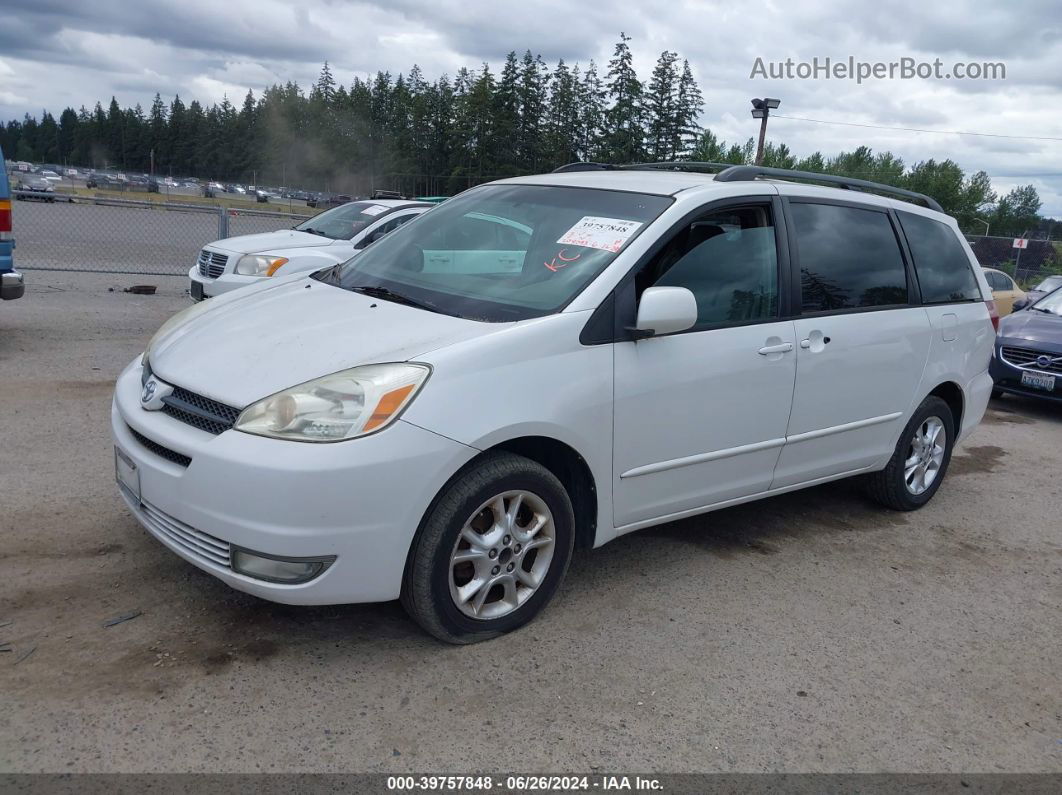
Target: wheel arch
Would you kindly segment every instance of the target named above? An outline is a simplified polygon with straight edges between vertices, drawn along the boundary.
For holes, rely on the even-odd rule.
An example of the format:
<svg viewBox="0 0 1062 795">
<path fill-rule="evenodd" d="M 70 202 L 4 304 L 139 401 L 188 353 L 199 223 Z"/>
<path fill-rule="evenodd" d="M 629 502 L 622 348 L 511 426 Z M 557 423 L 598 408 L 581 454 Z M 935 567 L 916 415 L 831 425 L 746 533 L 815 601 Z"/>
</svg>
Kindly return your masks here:
<svg viewBox="0 0 1062 795">
<path fill-rule="evenodd" d="M 593 474 L 587 462 L 573 447 L 553 437 L 537 435 L 524 435 L 510 438 L 480 449 L 478 453 L 467 461 L 441 486 L 426 508 L 410 543 L 406 566 L 408 570 L 412 553 L 425 522 L 448 489 L 466 471 L 490 453 L 505 451 L 528 458 L 544 466 L 561 481 L 571 500 L 575 519 L 575 545 L 577 549 L 588 549 L 593 547 L 596 539 L 598 521 L 598 491 Z"/>
<path fill-rule="evenodd" d="M 941 398 L 951 409 L 955 431 L 957 435 L 962 427 L 962 421 L 965 404 L 965 398 L 962 389 L 955 381 L 943 381 L 927 394 L 927 397 L 934 396 Z"/>
<path fill-rule="evenodd" d="M 482 453 L 502 450 L 533 460 L 550 470 L 563 484 L 571 500 L 575 519 L 575 545 L 577 549 L 588 549 L 593 547 L 596 539 L 598 510 L 597 488 L 593 474 L 585 459 L 573 448 L 564 442 L 548 436 L 521 436 L 498 443 Z"/>
</svg>

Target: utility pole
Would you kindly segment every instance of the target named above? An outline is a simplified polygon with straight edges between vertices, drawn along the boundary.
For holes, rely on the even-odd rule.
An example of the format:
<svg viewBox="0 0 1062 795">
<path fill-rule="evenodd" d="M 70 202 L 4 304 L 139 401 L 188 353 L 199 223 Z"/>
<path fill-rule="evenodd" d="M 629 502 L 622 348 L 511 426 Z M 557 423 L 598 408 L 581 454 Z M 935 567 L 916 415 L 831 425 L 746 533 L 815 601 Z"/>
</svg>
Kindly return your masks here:
<svg viewBox="0 0 1062 795">
<path fill-rule="evenodd" d="M 755 98 L 750 101 L 753 106 L 752 114 L 753 118 L 761 119 L 758 144 L 755 161 L 755 165 L 762 165 L 763 161 L 767 123 L 770 110 L 779 108 L 780 100 L 773 98 Z"/>
</svg>

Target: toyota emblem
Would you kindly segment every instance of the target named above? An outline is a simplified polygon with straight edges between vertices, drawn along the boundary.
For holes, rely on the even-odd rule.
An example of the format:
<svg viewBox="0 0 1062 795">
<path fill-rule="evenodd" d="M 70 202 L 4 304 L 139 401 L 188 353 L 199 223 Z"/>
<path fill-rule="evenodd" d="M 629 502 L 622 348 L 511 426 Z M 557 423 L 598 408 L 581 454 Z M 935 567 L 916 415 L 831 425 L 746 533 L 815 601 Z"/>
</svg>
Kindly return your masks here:
<svg viewBox="0 0 1062 795">
<path fill-rule="evenodd" d="M 151 401 L 157 389 L 157 381 L 151 380 L 144 385 L 142 395 L 142 403 L 147 403 Z"/>
</svg>

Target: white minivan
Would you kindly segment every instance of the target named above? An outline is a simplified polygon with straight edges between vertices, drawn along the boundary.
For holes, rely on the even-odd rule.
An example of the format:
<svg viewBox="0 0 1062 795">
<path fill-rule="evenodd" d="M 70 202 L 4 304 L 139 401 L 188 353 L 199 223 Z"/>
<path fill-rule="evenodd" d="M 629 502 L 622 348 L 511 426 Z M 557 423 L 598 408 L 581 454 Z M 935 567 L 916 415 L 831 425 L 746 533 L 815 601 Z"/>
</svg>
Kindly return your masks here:
<svg viewBox="0 0 1062 795">
<path fill-rule="evenodd" d="M 314 271 L 346 261 L 372 243 L 435 205 L 431 203 L 385 199 L 350 202 L 320 213 L 290 229 L 225 238 L 211 243 L 202 249 L 189 273 L 189 293 L 193 300 L 198 301 L 256 283 L 276 275 Z"/>
<path fill-rule="evenodd" d="M 191 307 L 168 321 L 118 379 L 111 415 L 120 493 L 142 526 L 176 554 L 235 588 L 286 604 L 326 604 L 401 599 L 411 616 L 438 639 L 460 643 L 489 638 L 530 621 L 555 594 L 575 548 L 594 548 L 630 531 L 841 478 L 861 476 L 875 499 L 893 510 L 919 509 L 940 489 L 954 447 L 977 426 L 990 396 L 994 313 L 987 283 L 955 222 L 931 198 L 854 180 L 741 165 L 716 173 L 578 164 L 551 174 L 502 180 L 464 192 L 344 263 L 318 272 L 280 277 Z"/>
</svg>

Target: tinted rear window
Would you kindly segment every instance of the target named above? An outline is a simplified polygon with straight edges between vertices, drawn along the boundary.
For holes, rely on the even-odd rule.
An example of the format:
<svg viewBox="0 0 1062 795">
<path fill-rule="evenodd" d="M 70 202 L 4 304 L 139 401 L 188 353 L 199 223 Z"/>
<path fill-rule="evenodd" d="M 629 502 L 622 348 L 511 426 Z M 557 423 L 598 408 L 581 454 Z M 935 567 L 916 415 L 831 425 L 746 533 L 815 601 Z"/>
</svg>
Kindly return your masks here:
<svg viewBox="0 0 1062 795">
<path fill-rule="evenodd" d="M 923 303 L 932 304 L 960 301 L 983 300 L 968 257 L 952 228 L 945 224 L 926 217 L 904 212 L 897 212 L 912 255 L 922 296 Z"/>
<path fill-rule="evenodd" d="M 801 277 L 803 311 L 807 313 L 908 304 L 908 293 L 905 266 L 896 236 L 887 214 L 879 211 L 843 206 L 796 202 L 791 205 Z"/>
</svg>

